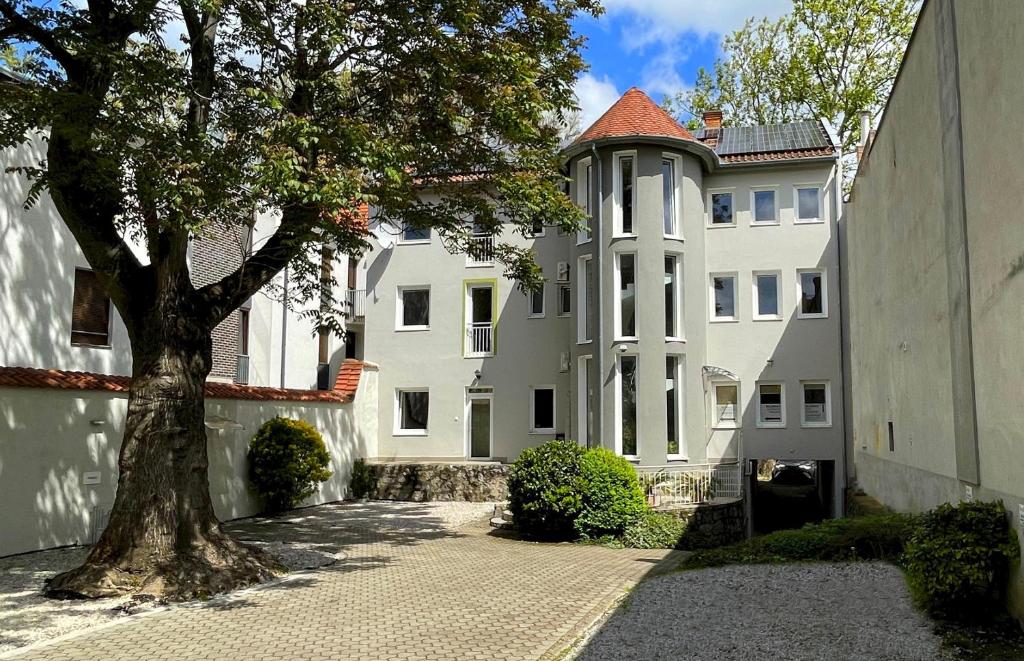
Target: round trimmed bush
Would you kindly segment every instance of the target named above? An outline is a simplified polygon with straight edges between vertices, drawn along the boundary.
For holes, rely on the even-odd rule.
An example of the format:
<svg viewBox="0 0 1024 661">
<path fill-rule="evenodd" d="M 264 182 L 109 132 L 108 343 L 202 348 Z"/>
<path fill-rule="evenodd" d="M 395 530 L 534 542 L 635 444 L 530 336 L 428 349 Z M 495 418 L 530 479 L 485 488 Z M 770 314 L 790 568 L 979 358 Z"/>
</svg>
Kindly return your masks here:
<svg viewBox="0 0 1024 661">
<path fill-rule="evenodd" d="M 610 535 L 618 537 L 632 524 L 636 522 L 649 510 L 636 471 L 629 461 L 604 448 L 595 448 L 585 452 L 580 461 L 580 486 L 582 498 L 582 511 L 573 525 L 579 535 L 586 538 L 596 538 Z"/>
<path fill-rule="evenodd" d="M 508 476 L 509 506 L 518 530 L 526 537 L 545 539 L 569 539 L 577 536 L 573 525 L 583 508 L 583 499 L 580 490 L 580 463 L 586 451 L 574 442 L 556 440 L 523 451 L 511 468 Z"/>
<path fill-rule="evenodd" d="M 622 541 L 625 547 L 647 549 L 672 549 L 677 547 L 687 530 L 687 523 L 676 517 L 666 513 L 648 511 L 626 527 L 622 537 Z"/>
<path fill-rule="evenodd" d="M 321 435 L 314 427 L 305 421 L 276 417 L 263 424 L 251 439 L 248 452 L 248 469 L 250 482 L 262 500 L 267 511 L 276 512 L 292 509 L 316 491 L 320 484 L 333 476 L 328 469 L 330 458 Z"/>
</svg>

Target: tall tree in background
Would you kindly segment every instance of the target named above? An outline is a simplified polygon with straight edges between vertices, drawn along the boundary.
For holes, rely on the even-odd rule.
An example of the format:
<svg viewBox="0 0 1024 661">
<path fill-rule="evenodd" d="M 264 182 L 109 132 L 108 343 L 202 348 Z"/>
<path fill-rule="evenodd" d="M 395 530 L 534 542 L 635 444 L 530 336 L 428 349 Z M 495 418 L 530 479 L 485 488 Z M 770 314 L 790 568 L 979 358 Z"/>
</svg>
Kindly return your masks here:
<svg viewBox="0 0 1024 661">
<path fill-rule="evenodd" d="M 825 118 L 835 126 L 845 154 L 854 151 L 860 138 L 859 113 L 864 110 L 876 116 L 882 109 L 895 79 L 919 10 L 919 0 L 795 0 L 792 13 L 777 20 L 749 19 L 744 27 L 723 40 L 723 57 L 716 62 L 712 71 L 700 68 L 694 89 L 681 92 L 668 102 L 669 110 L 694 124 L 704 110 L 722 109 L 725 124 L 771 124 L 809 118 Z"/>
<path fill-rule="evenodd" d="M 363 234 L 352 220 L 361 204 L 371 203 L 382 221 L 436 228 L 451 247 L 466 249 L 468 218 L 498 229 L 497 209 L 525 235 L 537 221 L 574 230 L 582 215 L 561 191 L 555 127 L 575 105 L 572 86 L 581 67 L 580 39 L 569 26 L 576 14 L 600 11 L 593 0 L 103 0 L 71 1 L 0 0 L 0 52 L 15 46 L 25 82 L 0 84 L 0 149 L 44 141 L 46 151 L 13 168 L 34 181 L 29 204 L 46 190 L 127 325 L 133 363 L 116 498 L 108 525 L 83 565 L 52 580 L 50 593 L 100 596 L 140 590 L 174 599 L 214 593 L 262 580 L 272 572 L 270 560 L 226 535 L 215 517 L 208 487 L 203 385 L 211 367 L 211 330 L 287 265 L 309 273 L 307 296 L 321 296 L 319 246 L 329 243 L 345 254 L 363 250 Z M 199 288 L 190 279 L 187 256 L 190 239 L 205 232 L 250 228 L 260 212 L 281 217 L 275 233 L 223 279 Z M 532 286 L 540 277 L 530 252 L 501 242 L 495 252 L 510 276 Z"/>
</svg>

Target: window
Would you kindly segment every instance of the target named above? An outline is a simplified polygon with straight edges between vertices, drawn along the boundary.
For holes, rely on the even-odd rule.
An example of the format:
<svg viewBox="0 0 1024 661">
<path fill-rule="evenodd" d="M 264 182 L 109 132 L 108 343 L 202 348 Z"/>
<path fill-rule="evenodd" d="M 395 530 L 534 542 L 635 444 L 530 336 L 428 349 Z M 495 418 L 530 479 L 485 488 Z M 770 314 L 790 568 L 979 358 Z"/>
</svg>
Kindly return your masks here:
<svg viewBox="0 0 1024 661">
<path fill-rule="evenodd" d="M 591 232 L 593 195 L 593 168 L 591 158 L 588 157 L 580 160 L 577 166 L 577 203 L 586 215 L 585 226 L 577 235 L 577 243 L 584 243 L 590 240 L 592 236 Z"/>
<path fill-rule="evenodd" d="M 633 457 L 638 454 L 637 433 L 637 355 L 619 355 L 618 360 L 617 380 L 618 402 L 618 436 L 617 440 L 619 453 L 624 456 Z"/>
<path fill-rule="evenodd" d="M 826 275 L 823 270 L 799 270 L 798 275 L 798 297 L 799 301 L 798 318 L 823 318 L 828 316 L 827 299 L 827 286 Z"/>
<path fill-rule="evenodd" d="M 888 421 L 887 424 L 888 433 L 889 451 L 894 453 L 895 449 L 895 444 L 894 425 L 893 421 Z"/>
<path fill-rule="evenodd" d="M 711 274 L 711 321 L 737 321 L 736 304 L 736 274 Z"/>
<path fill-rule="evenodd" d="M 578 343 L 590 342 L 593 338 L 593 334 L 595 314 L 593 273 L 592 260 L 590 255 L 579 257 L 577 273 L 578 280 L 577 287 L 578 296 L 577 305 L 577 339 Z"/>
<path fill-rule="evenodd" d="M 569 285 L 559 285 L 558 290 L 558 305 L 557 316 L 564 317 L 571 315 L 571 307 L 572 291 Z"/>
<path fill-rule="evenodd" d="M 665 156 L 662 160 L 661 172 L 662 176 L 663 198 L 663 229 L 665 236 L 674 237 L 680 235 L 678 224 L 678 191 L 677 168 L 678 158 Z"/>
<path fill-rule="evenodd" d="M 239 309 L 239 330 L 238 353 L 243 356 L 248 356 L 249 352 L 250 320 L 250 309 Z"/>
<path fill-rule="evenodd" d="M 591 355 L 579 356 L 578 364 L 577 387 L 577 409 L 578 421 L 577 436 L 587 447 L 591 447 L 593 440 L 593 422 L 594 402 L 593 381 L 590 373 Z"/>
<path fill-rule="evenodd" d="M 680 318 L 682 309 L 679 298 L 681 290 L 680 284 L 679 259 L 676 255 L 666 255 L 664 259 L 664 287 L 666 328 L 665 333 L 666 338 L 678 338 L 682 337 Z"/>
<path fill-rule="evenodd" d="M 818 186 L 798 186 L 795 190 L 795 198 L 794 202 L 795 212 L 795 222 L 822 222 L 821 205 L 821 188 Z"/>
<path fill-rule="evenodd" d="M 711 219 L 711 226 L 735 225 L 734 217 L 733 192 L 712 192 L 710 195 Z"/>
<path fill-rule="evenodd" d="M 545 310 L 544 305 L 546 284 L 542 283 L 540 289 L 533 291 L 527 293 L 529 308 L 529 312 L 528 317 L 533 318 L 541 318 L 545 316 Z"/>
<path fill-rule="evenodd" d="M 425 330 L 429 328 L 430 291 L 429 287 L 418 287 L 400 287 L 398 291 L 398 322 L 397 326 L 399 330 Z"/>
<path fill-rule="evenodd" d="M 827 381 L 814 382 L 808 381 L 801 384 L 802 392 L 801 425 L 805 427 L 827 427 L 831 425 L 831 408 L 830 385 Z"/>
<path fill-rule="evenodd" d="M 751 192 L 752 223 L 759 225 L 770 225 L 779 224 L 776 200 L 776 191 L 773 189 L 764 189 L 758 190 L 756 189 Z"/>
<path fill-rule="evenodd" d="M 87 269 L 75 269 L 71 330 L 71 344 L 78 345 L 104 347 L 110 346 L 110 301 L 99 282 L 95 272 Z"/>
<path fill-rule="evenodd" d="M 400 243 L 430 243 L 431 233 L 430 228 L 417 228 L 407 225 L 403 229 Z"/>
<path fill-rule="evenodd" d="M 618 338 L 636 338 L 636 278 L 635 267 L 636 255 L 629 253 L 618 253 L 616 263 L 616 274 L 618 282 L 618 296 L 616 300 L 617 308 L 616 313 Z"/>
<path fill-rule="evenodd" d="M 531 225 L 530 236 L 536 238 L 543 237 L 545 234 L 545 228 L 542 222 L 538 220 L 534 220 Z"/>
<path fill-rule="evenodd" d="M 615 166 L 615 180 L 614 184 L 616 205 L 615 206 L 615 235 L 634 235 L 634 217 L 635 170 L 634 166 L 635 158 L 633 153 L 615 154 L 614 160 Z"/>
<path fill-rule="evenodd" d="M 666 394 L 666 423 L 667 455 L 671 458 L 677 458 L 682 456 L 682 427 L 684 418 L 682 412 L 681 368 L 682 360 L 679 356 L 669 355 L 666 358 L 665 390 Z"/>
<path fill-rule="evenodd" d="M 464 356 L 468 358 L 493 356 L 496 348 L 495 339 L 496 301 L 495 281 L 465 281 L 464 318 L 466 322 Z"/>
<path fill-rule="evenodd" d="M 738 410 L 738 403 L 739 399 L 738 384 L 732 383 L 717 383 L 713 385 L 714 427 L 735 428 L 739 419 Z"/>
<path fill-rule="evenodd" d="M 530 404 L 531 402 L 530 433 L 555 433 L 555 386 L 533 386 L 531 390 Z"/>
<path fill-rule="evenodd" d="M 763 272 L 754 271 L 752 277 L 754 292 L 753 290 L 754 308 L 753 312 L 755 320 L 781 320 L 781 306 L 779 281 L 781 276 L 780 272 L 773 271 Z"/>
<path fill-rule="evenodd" d="M 785 408 L 784 385 L 780 383 L 758 383 L 758 408 L 757 427 L 785 427 Z"/>
<path fill-rule="evenodd" d="M 397 408 L 396 435 L 426 435 L 428 427 L 429 399 L 429 393 L 427 389 L 405 389 L 397 391 Z"/>
</svg>

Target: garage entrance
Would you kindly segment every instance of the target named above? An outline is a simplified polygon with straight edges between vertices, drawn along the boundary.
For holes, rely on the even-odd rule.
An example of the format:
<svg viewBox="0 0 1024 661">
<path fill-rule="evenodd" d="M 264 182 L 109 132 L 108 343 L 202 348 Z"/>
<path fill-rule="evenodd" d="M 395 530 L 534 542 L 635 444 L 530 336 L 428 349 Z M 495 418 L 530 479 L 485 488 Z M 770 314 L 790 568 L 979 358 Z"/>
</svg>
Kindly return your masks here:
<svg viewBox="0 0 1024 661">
<path fill-rule="evenodd" d="M 754 533 L 761 534 L 783 529 L 796 528 L 834 516 L 835 510 L 833 498 L 835 473 L 835 461 L 758 459 L 751 460 L 749 492 L 751 496 L 751 509 Z"/>
</svg>

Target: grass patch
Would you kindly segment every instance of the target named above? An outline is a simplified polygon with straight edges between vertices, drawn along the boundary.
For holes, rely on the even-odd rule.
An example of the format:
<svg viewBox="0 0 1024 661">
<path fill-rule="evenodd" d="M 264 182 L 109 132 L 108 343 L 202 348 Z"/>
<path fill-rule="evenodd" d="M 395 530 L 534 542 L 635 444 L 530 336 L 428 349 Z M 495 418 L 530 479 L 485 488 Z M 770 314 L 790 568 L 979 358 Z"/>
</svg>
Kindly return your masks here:
<svg viewBox="0 0 1024 661">
<path fill-rule="evenodd" d="M 779 531 L 750 539 L 728 546 L 697 551 L 683 562 L 682 569 L 694 569 L 739 564 L 757 564 L 811 561 L 898 560 L 916 528 L 916 516 L 892 513 L 881 513 L 861 517 L 831 520 L 816 524 L 809 524 L 800 529 Z"/>
<path fill-rule="evenodd" d="M 935 632 L 942 637 L 944 647 L 953 658 L 963 661 L 1024 661 L 1024 633 L 1015 619 L 1007 614 L 1002 614 L 985 624 L 967 624 L 952 622 L 941 622 L 936 625 Z"/>
</svg>

